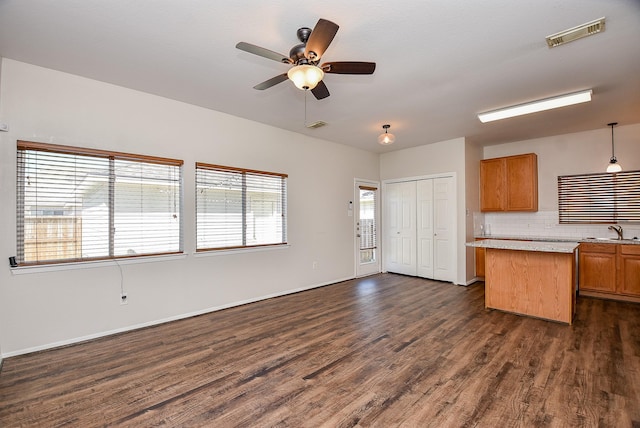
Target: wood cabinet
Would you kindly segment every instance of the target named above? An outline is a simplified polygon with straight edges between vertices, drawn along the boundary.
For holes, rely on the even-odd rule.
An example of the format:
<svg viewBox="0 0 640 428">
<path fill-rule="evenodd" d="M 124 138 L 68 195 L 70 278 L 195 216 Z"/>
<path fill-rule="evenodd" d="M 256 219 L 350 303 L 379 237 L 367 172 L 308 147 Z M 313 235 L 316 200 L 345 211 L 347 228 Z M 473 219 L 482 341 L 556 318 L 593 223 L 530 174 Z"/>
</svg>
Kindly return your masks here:
<svg viewBox="0 0 640 428">
<path fill-rule="evenodd" d="M 616 298 L 624 300 L 640 301 L 640 245 L 581 243 L 579 253 L 579 277 L 580 293 L 589 296 Z"/>
<path fill-rule="evenodd" d="M 485 307 L 562 322 L 571 324 L 575 311 L 575 252 L 566 253 L 486 248 L 486 258 Z"/>
<path fill-rule="evenodd" d="M 622 294 L 640 297 L 640 245 L 619 245 L 619 257 L 617 291 Z"/>
<path fill-rule="evenodd" d="M 501 211 L 538 211 L 538 203 L 537 155 L 533 153 L 482 160 L 480 164 L 480 199 L 482 212 Z"/>
<path fill-rule="evenodd" d="M 475 248 L 475 269 L 476 277 L 485 277 L 485 255 L 486 253 L 484 248 Z M 474 240 L 479 241 L 486 238 L 477 238 Z"/>
<path fill-rule="evenodd" d="M 582 243 L 579 248 L 579 280 L 580 290 L 587 290 L 609 292 L 615 292 L 616 288 L 616 259 L 617 245 L 611 244 Z"/>
</svg>

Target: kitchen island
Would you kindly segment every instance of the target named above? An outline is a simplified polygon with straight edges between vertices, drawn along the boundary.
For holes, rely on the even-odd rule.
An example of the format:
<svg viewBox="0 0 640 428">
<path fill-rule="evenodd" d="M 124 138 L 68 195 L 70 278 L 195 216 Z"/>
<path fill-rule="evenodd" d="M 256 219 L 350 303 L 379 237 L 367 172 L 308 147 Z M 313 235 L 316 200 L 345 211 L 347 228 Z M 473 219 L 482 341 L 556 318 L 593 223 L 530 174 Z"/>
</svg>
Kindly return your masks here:
<svg viewBox="0 0 640 428">
<path fill-rule="evenodd" d="M 546 242 L 487 239 L 466 244 L 467 246 L 486 249 L 485 262 L 485 307 L 525 315 L 571 324 L 575 312 L 576 298 L 576 252 L 579 245 L 577 242 Z"/>
</svg>

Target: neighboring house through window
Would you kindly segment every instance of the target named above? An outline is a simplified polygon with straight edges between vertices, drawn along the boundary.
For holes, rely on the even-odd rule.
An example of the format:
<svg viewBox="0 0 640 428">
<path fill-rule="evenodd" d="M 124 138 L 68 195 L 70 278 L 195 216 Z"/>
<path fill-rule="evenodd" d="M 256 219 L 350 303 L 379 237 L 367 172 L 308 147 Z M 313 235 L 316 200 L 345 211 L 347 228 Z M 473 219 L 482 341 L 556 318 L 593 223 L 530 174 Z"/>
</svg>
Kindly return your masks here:
<svg viewBox="0 0 640 428">
<path fill-rule="evenodd" d="M 196 217 L 197 251 L 229 249 L 286 244 L 286 198 L 287 192 L 286 183 L 287 175 L 283 174 L 198 163 L 196 163 Z"/>
<path fill-rule="evenodd" d="M 18 141 L 17 150 L 17 263 L 21 265 L 72 262 L 163 254 L 179 253 L 183 251 L 182 228 L 182 161 L 178 160 L 75 147 Z"/>
</svg>

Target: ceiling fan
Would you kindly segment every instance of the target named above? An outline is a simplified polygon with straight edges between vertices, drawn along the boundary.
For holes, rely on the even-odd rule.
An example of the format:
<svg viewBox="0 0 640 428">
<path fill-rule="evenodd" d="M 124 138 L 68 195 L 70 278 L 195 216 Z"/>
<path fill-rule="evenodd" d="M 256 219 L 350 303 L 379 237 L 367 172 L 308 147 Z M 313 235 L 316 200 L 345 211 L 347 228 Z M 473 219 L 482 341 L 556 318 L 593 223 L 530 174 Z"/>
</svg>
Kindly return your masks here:
<svg viewBox="0 0 640 428">
<path fill-rule="evenodd" d="M 330 95 L 328 90 L 322 79 L 325 73 L 340 74 L 371 74 L 375 71 L 376 63 L 372 62 L 347 61 L 335 62 L 326 62 L 319 65 L 322 56 L 337 32 L 339 25 L 324 19 L 319 19 L 313 30 L 307 27 L 297 29 L 297 36 L 301 43 L 291 48 L 288 56 L 245 42 L 239 42 L 235 47 L 241 50 L 283 63 L 293 65 L 287 73 L 283 73 L 256 85 L 254 89 L 263 90 L 271 87 L 288 79 L 292 80 L 297 87 L 303 90 L 311 90 L 316 99 L 320 100 Z"/>
</svg>

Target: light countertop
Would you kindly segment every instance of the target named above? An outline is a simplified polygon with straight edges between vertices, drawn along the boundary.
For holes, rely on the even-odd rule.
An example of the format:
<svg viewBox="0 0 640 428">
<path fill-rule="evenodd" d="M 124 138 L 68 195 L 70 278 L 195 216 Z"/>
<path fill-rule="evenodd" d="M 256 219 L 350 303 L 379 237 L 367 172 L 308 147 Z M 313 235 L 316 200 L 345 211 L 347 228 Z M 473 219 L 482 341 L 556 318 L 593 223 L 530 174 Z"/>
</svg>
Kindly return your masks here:
<svg viewBox="0 0 640 428">
<path fill-rule="evenodd" d="M 478 248 L 485 248 L 542 252 L 565 253 L 573 253 L 580 243 L 576 241 L 569 242 L 549 241 L 526 241 L 514 240 L 492 239 L 485 239 L 483 240 L 466 243 L 466 246 Z"/>
<path fill-rule="evenodd" d="M 526 236 L 504 235 L 487 235 L 483 236 L 474 236 L 474 239 L 491 240 L 510 240 L 523 241 L 546 242 L 594 243 L 616 244 L 635 245 L 640 245 L 640 239 L 635 238 L 631 239 L 623 239 L 621 240 L 613 238 L 595 238 L 591 237 L 583 238 L 554 237 L 550 236 Z"/>
</svg>

